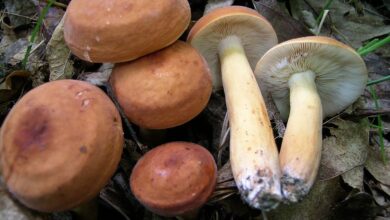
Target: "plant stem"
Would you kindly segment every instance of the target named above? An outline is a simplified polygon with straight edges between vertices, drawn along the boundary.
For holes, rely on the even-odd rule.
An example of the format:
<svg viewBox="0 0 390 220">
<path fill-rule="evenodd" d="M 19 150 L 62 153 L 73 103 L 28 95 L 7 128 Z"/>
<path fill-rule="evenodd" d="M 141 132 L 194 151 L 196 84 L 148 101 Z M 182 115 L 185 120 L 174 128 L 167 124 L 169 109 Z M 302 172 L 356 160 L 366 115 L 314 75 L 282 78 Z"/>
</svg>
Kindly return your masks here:
<svg viewBox="0 0 390 220">
<path fill-rule="evenodd" d="M 367 84 L 367 86 L 369 86 L 377 84 L 385 81 L 390 80 L 390 75 L 386 76 L 382 78 L 375 80 L 369 81 Z"/>
<path fill-rule="evenodd" d="M 379 139 L 380 149 L 383 163 L 387 163 L 387 159 L 386 157 L 384 145 L 383 128 L 382 120 L 380 115 L 378 115 L 377 118 L 378 127 Z M 378 98 L 375 90 L 372 85 L 371 87 L 370 85 L 369 90 L 370 88 L 370 92 L 374 100 L 374 102 L 376 109 L 379 109 L 380 107 L 378 100 Z"/>
<path fill-rule="evenodd" d="M 29 44 L 26 51 L 24 58 L 22 62 L 22 68 L 25 69 L 26 69 L 27 62 L 30 55 L 31 49 L 32 49 L 32 45 L 35 41 L 35 39 L 42 25 L 44 19 L 47 14 L 49 9 L 54 2 L 55 2 L 54 0 L 50 0 L 43 9 L 40 14 L 37 22 L 32 32 Z"/>
<path fill-rule="evenodd" d="M 316 23 L 318 26 L 320 22 L 324 15 L 325 10 L 329 10 L 330 5 L 332 4 L 333 0 L 328 0 L 325 5 L 324 7 L 317 18 L 316 19 Z"/>
<path fill-rule="evenodd" d="M 369 43 L 365 46 L 357 51 L 361 56 L 364 56 L 376 50 L 381 47 L 382 47 L 387 44 L 390 43 L 390 35 L 387 36 L 387 37 L 383 39 L 378 41 L 378 40 L 373 43 Z"/>
</svg>

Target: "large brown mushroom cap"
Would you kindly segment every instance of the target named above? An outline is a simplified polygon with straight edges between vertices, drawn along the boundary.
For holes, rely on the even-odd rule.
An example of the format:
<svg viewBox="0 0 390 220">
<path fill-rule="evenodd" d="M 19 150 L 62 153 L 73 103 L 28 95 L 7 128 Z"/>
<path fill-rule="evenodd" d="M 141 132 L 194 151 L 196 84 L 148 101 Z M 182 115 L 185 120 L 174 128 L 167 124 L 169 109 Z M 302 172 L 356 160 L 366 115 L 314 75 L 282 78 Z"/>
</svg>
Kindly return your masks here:
<svg viewBox="0 0 390 220">
<path fill-rule="evenodd" d="M 219 90 L 222 86 L 221 73 L 221 66 L 219 60 L 219 42 L 228 36 L 236 36 L 240 38 L 243 47 L 249 63 L 253 70 L 258 61 L 265 52 L 272 47 L 277 44 L 277 36 L 271 24 L 255 10 L 246 7 L 236 6 L 231 6 L 213 10 L 209 13 L 197 21 L 195 25 L 192 28 L 188 36 L 188 42 L 200 51 L 207 61 L 211 70 L 214 88 Z"/>
<path fill-rule="evenodd" d="M 65 40 L 73 54 L 84 60 L 91 62 L 110 62 L 114 63 L 132 60 L 165 47 L 176 41 L 185 30 L 189 24 L 190 20 L 191 11 L 187 0 L 160 0 L 156 1 L 136 0 L 72 0 L 67 9 L 64 27 L 64 34 Z"/>
<path fill-rule="evenodd" d="M 120 116 L 111 100 L 98 88 L 85 82 L 72 80 L 61 80 L 47 83 L 32 90 L 23 97 L 13 108 L 5 120 L 0 133 L 0 161 L 2 165 L 2 172 L 4 180 L 10 192 L 21 202 L 30 208 L 42 211 L 59 211 L 72 208 L 96 196 L 115 172 L 121 156 L 123 144 L 123 134 Z"/>
<path fill-rule="evenodd" d="M 366 67 L 362 58 L 350 47 L 338 41 L 328 37 L 311 36 L 294 39 L 282 43 L 272 48 L 261 58 L 256 67 L 255 74 L 263 89 L 270 91 L 283 118 L 287 119 L 289 112 L 290 105 L 289 92 L 289 86 L 288 82 L 292 74 L 308 71 L 312 71 L 316 76 L 315 81 L 318 93 L 321 99 L 324 116 L 334 115 L 353 103 L 363 92 L 366 86 L 368 76 Z"/>
<path fill-rule="evenodd" d="M 184 42 L 178 41 L 176 43 L 164 49 L 131 62 L 117 64 L 114 68 L 110 80 L 110 82 L 116 95 L 128 118 L 136 124 L 144 128 L 155 129 L 163 129 L 177 126 L 185 123 L 193 118 L 201 112 L 207 104 L 211 94 L 212 86 L 210 73 L 207 64 L 199 53 L 190 45 Z"/>
<path fill-rule="evenodd" d="M 148 152 L 138 161 L 131 174 L 130 183 L 131 189 L 136 198 L 146 207 L 150 210 L 162 216 L 173 216 L 182 215 L 200 208 L 207 200 L 211 195 L 215 188 L 217 175 L 217 168 L 213 157 L 206 149 L 199 145 L 186 142 L 171 142 L 157 147 Z"/>
</svg>

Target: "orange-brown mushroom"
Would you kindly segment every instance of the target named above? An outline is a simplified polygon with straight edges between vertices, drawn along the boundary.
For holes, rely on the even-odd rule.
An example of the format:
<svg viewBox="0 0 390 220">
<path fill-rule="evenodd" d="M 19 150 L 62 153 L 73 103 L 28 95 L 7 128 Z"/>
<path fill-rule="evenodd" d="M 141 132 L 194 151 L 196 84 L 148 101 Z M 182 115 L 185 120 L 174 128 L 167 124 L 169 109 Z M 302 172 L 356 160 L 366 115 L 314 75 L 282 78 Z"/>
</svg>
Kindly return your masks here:
<svg viewBox="0 0 390 220">
<path fill-rule="evenodd" d="M 157 214 L 164 216 L 176 216 L 195 217 L 197 211 L 207 200 L 211 195 L 215 188 L 217 175 L 217 168 L 213 157 L 205 148 L 199 145 L 187 142 L 171 142 L 159 146 L 146 153 L 137 163 L 132 172 L 130 179 L 130 183 L 131 189 L 136 198 L 148 209 Z"/>
<path fill-rule="evenodd" d="M 68 6 L 64 23 L 64 38 L 72 53 L 81 59 L 91 62 L 109 62 L 113 63 L 129 61 L 163 48 L 175 42 L 187 28 L 189 24 L 191 16 L 190 6 L 187 0 L 160 0 L 156 1 L 136 0 L 128 1 L 130 0 L 72 0 Z"/>
<path fill-rule="evenodd" d="M 28 207 L 37 210 L 47 212 L 71 209 L 95 197 L 111 177 L 116 169 L 121 156 L 123 145 L 123 134 L 120 116 L 114 105 L 104 92 L 89 83 L 73 80 L 60 80 L 47 83 L 32 90 L 20 99 L 10 112 L 4 122 L 0 132 L 0 160 L 3 178 L 9 190 L 15 198 Z"/>
<path fill-rule="evenodd" d="M 119 102 L 128 118 L 134 123 L 143 128 L 152 129 L 164 129 L 174 127 L 185 123 L 192 119 L 202 111 L 206 106 L 209 100 L 212 90 L 211 76 L 207 64 L 199 53 L 190 45 L 182 41 L 178 41 L 172 45 L 159 51 L 130 62 L 116 64 L 113 70 L 110 80 L 113 90 Z"/>
</svg>

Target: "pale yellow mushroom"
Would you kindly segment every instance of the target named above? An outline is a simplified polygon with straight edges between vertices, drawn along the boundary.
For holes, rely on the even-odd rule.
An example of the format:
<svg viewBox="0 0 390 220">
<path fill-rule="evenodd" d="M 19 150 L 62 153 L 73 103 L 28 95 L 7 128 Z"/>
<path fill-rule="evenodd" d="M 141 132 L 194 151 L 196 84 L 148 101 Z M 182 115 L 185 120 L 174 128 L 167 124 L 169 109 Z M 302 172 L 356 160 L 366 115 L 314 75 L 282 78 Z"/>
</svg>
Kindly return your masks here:
<svg viewBox="0 0 390 220">
<path fill-rule="evenodd" d="M 288 121 L 280 154 L 280 163 L 282 171 L 282 189 L 284 197 L 289 201 L 296 202 L 300 200 L 308 193 L 316 178 L 320 162 L 322 143 L 322 122 L 324 117 L 336 114 L 350 105 L 363 93 L 367 80 L 367 71 L 364 61 L 353 49 L 333 39 L 326 37 L 313 36 L 290 40 L 276 46 L 269 50 L 261 59 L 256 66 L 255 73 L 260 85 L 268 92 L 270 92 L 283 118 Z"/>
<path fill-rule="evenodd" d="M 277 43 L 277 37 L 272 27 L 267 20 L 252 9 L 236 6 L 215 9 L 203 17 L 195 24 L 189 34 L 188 40 L 205 58 L 212 72 L 214 89 L 218 89 L 223 85 L 225 94 L 231 130 L 230 147 L 230 159 L 234 178 L 243 199 L 252 207 L 262 209 L 270 209 L 276 207 L 282 198 L 280 186 L 280 171 L 277 151 L 271 126 L 263 99 L 252 69 L 263 54 Z"/>
</svg>

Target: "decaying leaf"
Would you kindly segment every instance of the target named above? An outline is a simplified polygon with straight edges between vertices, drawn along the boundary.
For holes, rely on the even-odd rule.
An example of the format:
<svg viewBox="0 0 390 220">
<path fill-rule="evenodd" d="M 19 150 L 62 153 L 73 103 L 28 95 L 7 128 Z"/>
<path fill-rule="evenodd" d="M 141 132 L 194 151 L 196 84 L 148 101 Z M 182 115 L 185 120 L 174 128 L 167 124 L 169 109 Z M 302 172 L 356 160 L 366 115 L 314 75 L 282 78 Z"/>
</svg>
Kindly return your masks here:
<svg viewBox="0 0 390 220">
<path fill-rule="evenodd" d="M 217 8 L 219 8 L 229 6 L 233 4 L 234 0 L 208 0 L 207 5 L 206 3 L 204 14 L 206 14 L 211 11 Z"/>
<path fill-rule="evenodd" d="M 360 166 L 353 168 L 353 169 L 346 172 L 341 175 L 344 182 L 346 183 L 353 188 L 360 190 L 358 191 L 363 191 L 363 184 L 364 170 L 364 166 Z"/>
<path fill-rule="evenodd" d="M 63 34 L 63 30 L 64 18 L 63 18 L 58 25 L 54 31 L 52 36 L 46 47 L 46 57 L 48 61 L 49 65 L 50 73 L 49 80 L 51 81 L 61 79 L 67 79 L 71 78 L 74 71 L 73 66 L 73 62 L 74 61 L 70 60 L 71 53 L 70 49 L 66 46 Z"/>
<path fill-rule="evenodd" d="M 347 198 L 340 202 L 336 204 L 333 210 L 332 215 L 330 219 L 336 219 L 334 220 L 343 219 L 359 219 L 363 220 L 370 219 L 374 219 L 382 208 L 376 205 L 373 197 L 369 194 L 364 192 L 360 192 L 356 193 L 352 192 Z"/>
<path fill-rule="evenodd" d="M 37 14 L 36 9 L 32 1 L 30 0 L 5 0 L 4 3 L 5 3 L 6 11 L 9 13 L 8 16 L 10 20 L 11 26 L 15 27 L 14 28 L 31 23 L 31 18 L 35 15 Z"/>
<path fill-rule="evenodd" d="M 11 73 L 10 73 L 0 85 L 0 122 L 3 119 L 10 109 L 12 105 L 12 103 L 16 101 L 21 95 L 24 91 L 29 89 L 31 83 L 29 79 L 30 73 L 26 71 L 15 71 Z"/>
<path fill-rule="evenodd" d="M 331 122 L 338 128 L 329 127 L 331 136 L 324 139 L 323 142 L 323 146 L 320 169 L 318 178 L 321 180 L 329 179 L 342 174 L 356 167 L 363 165 L 367 156 L 367 150 L 369 139 L 368 124 L 366 120 L 362 120 L 359 124 L 351 121 L 347 121 L 340 119 L 336 119 Z M 330 126 L 325 124 L 325 127 Z"/>
<path fill-rule="evenodd" d="M 344 198 L 347 194 L 345 190 L 341 187 L 340 182 L 340 178 L 338 177 L 330 180 L 324 181 L 317 181 L 313 186 L 310 192 L 301 202 L 287 205 L 285 204 L 280 205 L 278 208 L 266 214 L 269 220 L 299 220 L 306 219 L 304 220 L 317 219 L 328 219 L 332 212 L 332 209 L 337 202 Z"/>
<path fill-rule="evenodd" d="M 4 184 L 2 179 L 0 175 L 0 219 L 3 220 L 42 220 L 44 219 L 44 215 L 40 214 L 38 214 L 24 207 L 17 202 L 11 198 L 10 194 L 7 191 Z"/>
<path fill-rule="evenodd" d="M 2 31 L 3 34 L 0 42 L 0 63 L 5 63 L 4 60 L 4 55 L 8 47 L 17 40 L 17 38 L 15 33 L 13 30 L 12 26 L 9 25 L 5 22 L 3 20 L 5 16 L 5 14 L 0 14 L 0 27 Z"/>
<path fill-rule="evenodd" d="M 389 196 L 390 196 L 390 186 L 379 183 L 379 188 L 385 193 Z"/>
<path fill-rule="evenodd" d="M 90 83 L 95 85 L 100 86 L 104 85 L 108 80 L 110 76 L 114 65 L 110 63 L 105 63 L 95 72 L 85 72 L 80 74 L 78 78 L 80 80 L 86 81 Z"/>
<path fill-rule="evenodd" d="M 287 10 L 283 9 L 281 5 L 275 0 L 264 0 L 260 1 L 256 0 L 252 0 L 254 6 L 257 11 L 262 15 L 267 18 L 267 20 L 271 23 L 277 34 L 279 42 L 282 42 L 294 38 L 305 36 L 312 35 L 303 24 L 299 21 L 288 15 Z"/>
<path fill-rule="evenodd" d="M 341 40 L 355 48 L 362 46 L 362 43 L 371 39 L 390 33 L 390 25 L 385 25 L 384 18 L 373 8 L 369 4 L 364 5 L 365 12 L 364 15 L 360 15 L 356 9 L 346 1 L 340 0 L 334 0 L 329 8 L 329 14 L 326 20 L 326 24 L 322 29 L 321 33 L 325 35 L 334 35 Z M 304 11 L 313 13 L 314 17 L 316 18 L 325 5 L 327 1 L 309 0 L 305 1 L 293 0 L 291 2 L 291 6 L 294 7 L 293 13 L 301 13 L 296 16 L 300 18 L 306 17 L 302 13 Z"/>
<path fill-rule="evenodd" d="M 379 147 L 375 146 L 370 146 L 368 153 L 368 157 L 366 162 L 365 165 L 366 169 L 373 175 L 376 180 L 385 185 L 390 185 L 390 162 L 385 163 L 383 162 Z M 390 156 L 390 146 L 385 146 L 385 154 L 388 159 L 386 160 L 389 160 Z"/>
</svg>

